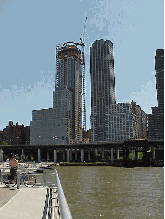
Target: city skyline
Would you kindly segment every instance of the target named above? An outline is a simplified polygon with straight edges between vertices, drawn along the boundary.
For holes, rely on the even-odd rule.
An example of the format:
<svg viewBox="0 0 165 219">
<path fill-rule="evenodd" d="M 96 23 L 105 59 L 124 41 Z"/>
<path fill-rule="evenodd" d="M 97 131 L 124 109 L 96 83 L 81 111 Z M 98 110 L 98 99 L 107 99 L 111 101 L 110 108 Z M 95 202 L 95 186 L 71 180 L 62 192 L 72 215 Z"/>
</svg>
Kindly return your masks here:
<svg viewBox="0 0 165 219">
<path fill-rule="evenodd" d="M 2 62 L 0 68 L 1 75 L 3 75 L 0 86 L 0 101 L 1 105 L 0 112 L 1 116 L 0 121 L 0 131 L 7 126 L 9 119 L 20 124 L 29 125 L 32 118 L 32 110 L 52 107 L 52 91 L 54 90 L 55 72 L 55 48 L 58 43 L 63 44 L 64 42 L 71 41 L 77 42 L 82 33 L 84 18 L 88 17 L 85 41 L 86 75 L 86 98 L 87 120 L 87 129 L 90 128 L 90 84 L 89 61 L 89 49 L 93 42 L 98 39 L 111 40 L 114 45 L 114 60 L 116 84 L 116 102 L 129 102 L 133 99 L 146 113 L 150 113 L 153 106 L 157 106 L 155 80 L 155 66 L 154 61 L 156 49 L 164 49 L 163 34 L 163 1 L 148 2 L 150 6 L 149 10 L 147 2 L 140 1 L 138 3 L 134 1 L 130 2 L 122 1 L 118 4 L 114 1 L 99 1 L 95 3 L 91 1 L 87 3 L 75 1 L 75 6 L 81 10 L 74 10 L 75 14 L 69 13 L 72 8 L 67 2 L 65 14 L 68 19 L 64 19 L 58 20 L 59 14 L 58 10 L 52 10 L 55 8 L 62 7 L 61 3 L 56 4 L 51 0 L 49 5 L 45 5 L 43 1 L 36 1 L 32 8 L 29 2 L 15 2 L 11 0 L 4 6 L 0 5 L 0 18 L 2 38 L 0 56 Z M 40 7 L 38 10 L 38 2 Z"/>
</svg>

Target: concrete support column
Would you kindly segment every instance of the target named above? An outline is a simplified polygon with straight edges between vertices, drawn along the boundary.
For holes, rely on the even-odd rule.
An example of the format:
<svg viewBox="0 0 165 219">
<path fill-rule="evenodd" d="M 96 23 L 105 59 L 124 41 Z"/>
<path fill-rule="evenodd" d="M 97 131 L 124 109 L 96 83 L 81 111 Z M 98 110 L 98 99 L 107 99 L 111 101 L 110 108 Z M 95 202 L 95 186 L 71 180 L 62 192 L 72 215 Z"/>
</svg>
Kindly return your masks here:
<svg viewBox="0 0 165 219">
<path fill-rule="evenodd" d="M 90 149 L 88 149 L 88 160 L 90 160 Z"/>
<path fill-rule="evenodd" d="M 65 149 L 63 149 L 63 161 L 65 161 Z"/>
<path fill-rule="evenodd" d="M 75 149 L 75 160 L 77 160 L 77 149 Z"/>
<path fill-rule="evenodd" d="M 111 161 L 113 164 L 113 148 L 111 148 Z"/>
<path fill-rule="evenodd" d="M 137 149 L 137 159 L 139 159 L 139 155 L 138 148 Z"/>
<path fill-rule="evenodd" d="M 105 156 L 104 155 L 104 147 L 102 150 L 102 160 L 103 160 Z"/>
<path fill-rule="evenodd" d="M 49 161 L 49 152 L 47 150 L 47 161 Z"/>
<path fill-rule="evenodd" d="M 33 155 L 31 152 L 30 157 L 30 158 L 32 162 Z"/>
<path fill-rule="evenodd" d="M 98 153 L 98 149 L 96 147 L 95 149 L 95 155 L 99 154 Z"/>
<path fill-rule="evenodd" d="M 24 149 L 22 149 L 21 159 L 23 159 L 24 155 Z"/>
<path fill-rule="evenodd" d="M 41 162 L 41 151 L 42 150 L 38 149 L 38 163 Z"/>
<path fill-rule="evenodd" d="M 2 152 L 1 157 L 3 163 L 3 149 Z"/>
<path fill-rule="evenodd" d="M 84 160 L 84 151 L 85 150 L 81 149 L 81 162 L 85 161 Z"/>
<path fill-rule="evenodd" d="M 118 161 L 119 159 L 119 149 L 117 149 L 116 152 L 116 157 Z"/>
<path fill-rule="evenodd" d="M 72 148 L 70 151 L 70 160 L 72 160 Z"/>
<path fill-rule="evenodd" d="M 132 150 L 132 160 L 134 160 L 134 150 Z"/>
<path fill-rule="evenodd" d="M 153 159 L 155 159 L 155 148 L 153 148 Z"/>
<path fill-rule="evenodd" d="M 57 163 L 57 154 L 55 149 L 54 152 L 54 163 Z"/>
<path fill-rule="evenodd" d="M 69 162 L 69 148 L 67 151 L 67 162 Z"/>
<path fill-rule="evenodd" d="M 3 162 L 3 151 L 1 147 L 0 152 L 0 162 Z"/>
</svg>

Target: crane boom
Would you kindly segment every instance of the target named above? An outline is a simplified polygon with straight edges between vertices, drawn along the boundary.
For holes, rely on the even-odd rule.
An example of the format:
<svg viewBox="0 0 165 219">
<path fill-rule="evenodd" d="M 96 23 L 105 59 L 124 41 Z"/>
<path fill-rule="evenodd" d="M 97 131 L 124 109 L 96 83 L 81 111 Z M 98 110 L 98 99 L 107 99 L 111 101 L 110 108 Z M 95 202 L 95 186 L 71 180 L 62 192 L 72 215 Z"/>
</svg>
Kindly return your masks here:
<svg viewBox="0 0 165 219">
<path fill-rule="evenodd" d="M 80 40 L 82 48 L 82 63 L 83 67 L 82 72 L 83 92 L 82 91 L 83 101 L 83 131 L 86 131 L 86 105 L 85 90 L 86 92 L 85 85 L 85 63 L 84 48 L 85 46 L 84 41 L 86 30 L 86 28 L 87 16 L 84 23 L 84 30 L 82 35 L 82 39 L 81 37 Z"/>
</svg>

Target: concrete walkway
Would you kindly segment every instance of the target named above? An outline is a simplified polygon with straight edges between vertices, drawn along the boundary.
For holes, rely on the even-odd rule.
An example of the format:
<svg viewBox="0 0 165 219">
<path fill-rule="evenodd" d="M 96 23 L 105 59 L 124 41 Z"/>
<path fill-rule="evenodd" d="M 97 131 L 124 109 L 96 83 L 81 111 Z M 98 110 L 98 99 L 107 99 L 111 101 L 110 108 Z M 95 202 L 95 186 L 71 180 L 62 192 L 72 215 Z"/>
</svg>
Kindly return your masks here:
<svg viewBox="0 0 165 219">
<path fill-rule="evenodd" d="M 44 207 L 45 203 L 46 193 L 47 192 L 46 188 L 21 188 L 18 193 L 9 200 L 0 210 L 0 218 L 9 219 L 37 219 L 42 218 L 43 214 Z"/>
<path fill-rule="evenodd" d="M 19 190 L 15 188 L 9 188 L 4 185 L 1 185 L 0 183 L 0 209 L 14 196 L 19 192 Z"/>
</svg>

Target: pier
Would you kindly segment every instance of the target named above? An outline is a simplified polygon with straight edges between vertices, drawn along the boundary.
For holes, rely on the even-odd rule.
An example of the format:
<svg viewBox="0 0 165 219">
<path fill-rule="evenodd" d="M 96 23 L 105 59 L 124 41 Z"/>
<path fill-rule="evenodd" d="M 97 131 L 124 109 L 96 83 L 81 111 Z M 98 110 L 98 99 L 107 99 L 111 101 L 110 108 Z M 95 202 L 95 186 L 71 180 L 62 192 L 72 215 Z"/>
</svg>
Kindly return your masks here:
<svg viewBox="0 0 165 219">
<path fill-rule="evenodd" d="M 56 184 L 52 187 L 45 186 L 40 184 L 36 182 L 35 186 L 27 187 L 20 183 L 20 168 L 17 172 L 17 184 L 15 187 L 11 187 L 12 195 L 9 200 L 5 200 L 7 203 L 1 201 L 2 205 L 0 209 L 0 218 L 11 219 L 15 218 L 34 219 L 38 218 L 47 219 L 64 219 L 62 218 L 72 219 L 71 213 L 66 200 L 61 184 L 58 174 L 56 170 L 55 171 Z M 9 193 L 9 190 L 4 183 L 3 177 L 5 178 L 6 174 L 9 173 L 9 168 L 5 166 L 2 162 L 0 166 L 1 168 L 0 178 L 1 180 L 0 189 L 4 194 L 5 188 Z M 27 171 L 30 172 L 36 170 L 36 168 L 31 168 Z M 44 173 L 43 176 L 44 179 Z"/>
</svg>

